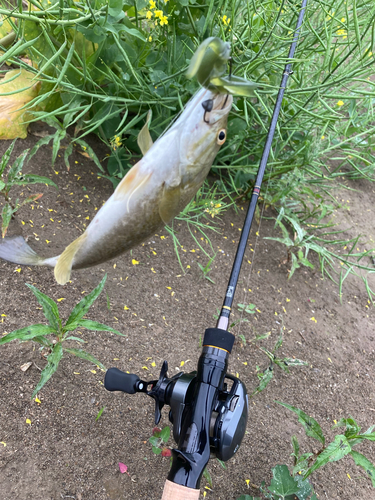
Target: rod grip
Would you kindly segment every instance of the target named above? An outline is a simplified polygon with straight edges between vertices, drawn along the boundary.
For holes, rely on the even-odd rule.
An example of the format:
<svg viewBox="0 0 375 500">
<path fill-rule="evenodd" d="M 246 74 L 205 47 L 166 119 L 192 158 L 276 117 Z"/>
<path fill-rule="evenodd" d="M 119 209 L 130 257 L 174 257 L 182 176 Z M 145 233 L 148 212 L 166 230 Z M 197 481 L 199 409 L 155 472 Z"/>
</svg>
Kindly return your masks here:
<svg viewBox="0 0 375 500">
<path fill-rule="evenodd" d="M 166 480 L 163 492 L 162 500 L 199 500 L 200 490 L 189 488 L 172 482 L 168 480 Z"/>
<path fill-rule="evenodd" d="M 130 374 L 123 372 L 117 368 L 110 368 L 106 373 L 104 383 L 105 388 L 109 391 L 121 391 L 129 394 L 133 394 L 137 392 L 138 386 L 139 381 L 140 383 L 140 378 L 134 374 Z"/>
</svg>

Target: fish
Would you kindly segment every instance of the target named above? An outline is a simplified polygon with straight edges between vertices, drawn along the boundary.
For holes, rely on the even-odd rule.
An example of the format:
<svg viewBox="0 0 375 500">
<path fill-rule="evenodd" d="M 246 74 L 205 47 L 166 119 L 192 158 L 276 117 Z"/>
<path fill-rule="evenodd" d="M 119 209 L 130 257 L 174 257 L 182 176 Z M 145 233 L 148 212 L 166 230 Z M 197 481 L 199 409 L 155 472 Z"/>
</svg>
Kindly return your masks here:
<svg viewBox="0 0 375 500">
<path fill-rule="evenodd" d="M 149 116 L 138 137 L 138 143 L 144 156 L 131 168 L 110 197 L 100 209 L 84 232 L 75 240 L 58 256 L 47 258 L 40 256 L 30 247 L 22 236 L 4 237 L 0 242 L 0 258 L 18 264 L 46 266 L 54 267 L 54 275 L 57 282 L 64 286 L 70 279 L 72 270 L 89 268 L 110 260 L 137 246 L 179 214 L 193 198 L 204 182 L 215 158 L 227 135 L 227 120 L 234 98 L 229 94 L 220 94 L 202 87 L 190 100 L 180 116 L 154 143 L 148 130 Z"/>
<path fill-rule="evenodd" d="M 233 75 L 223 76 L 227 69 L 228 64 L 231 60 L 231 46 L 229 42 L 226 42 L 217 37 L 209 37 L 202 42 L 198 47 L 191 60 L 185 75 L 188 79 L 196 77 L 199 83 L 204 87 L 215 92 L 240 96 L 252 96 L 255 89 L 259 87 L 258 83 Z"/>
</svg>

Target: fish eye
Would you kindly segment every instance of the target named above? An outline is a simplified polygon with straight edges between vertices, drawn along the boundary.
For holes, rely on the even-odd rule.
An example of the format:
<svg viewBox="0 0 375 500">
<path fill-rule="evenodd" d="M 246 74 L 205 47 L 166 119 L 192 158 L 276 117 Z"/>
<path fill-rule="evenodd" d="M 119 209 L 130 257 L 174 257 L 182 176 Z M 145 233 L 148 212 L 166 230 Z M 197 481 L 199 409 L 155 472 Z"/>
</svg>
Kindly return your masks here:
<svg viewBox="0 0 375 500">
<path fill-rule="evenodd" d="M 221 145 L 225 142 L 226 138 L 226 131 L 227 130 L 223 129 L 219 131 L 217 138 L 217 142 L 220 146 Z"/>
</svg>

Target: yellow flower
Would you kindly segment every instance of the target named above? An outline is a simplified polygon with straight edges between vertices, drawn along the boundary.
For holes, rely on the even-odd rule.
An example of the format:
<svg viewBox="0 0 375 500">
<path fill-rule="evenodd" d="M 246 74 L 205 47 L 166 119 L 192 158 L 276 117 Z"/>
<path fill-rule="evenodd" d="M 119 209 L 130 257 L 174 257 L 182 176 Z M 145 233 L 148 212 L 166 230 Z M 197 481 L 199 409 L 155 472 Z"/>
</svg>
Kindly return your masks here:
<svg viewBox="0 0 375 500">
<path fill-rule="evenodd" d="M 164 3 L 166 3 L 170 0 L 164 0 Z"/>
<path fill-rule="evenodd" d="M 155 10 L 154 15 L 155 13 L 155 17 L 160 19 L 161 20 L 163 16 L 163 11 L 161 10 Z"/>
<path fill-rule="evenodd" d="M 122 145 L 122 144 L 121 140 L 119 136 L 115 136 L 114 140 L 112 142 L 112 146 L 114 150 L 115 150 Z"/>
<path fill-rule="evenodd" d="M 339 36 L 343 36 L 343 38 L 346 38 L 347 37 L 347 33 L 345 29 L 340 29 L 335 33 Z"/>
<path fill-rule="evenodd" d="M 337 103 L 338 106 L 343 106 L 344 104 L 345 103 L 341 100 L 340 99 Z"/>
<path fill-rule="evenodd" d="M 229 25 L 230 21 L 230 17 L 229 19 L 225 14 L 222 18 L 222 20 L 224 24 L 225 25 Z"/>
<path fill-rule="evenodd" d="M 151 42 L 152 41 L 152 37 L 150 36 L 149 35 L 148 41 Z"/>
<path fill-rule="evenodd" d="M 347 20 L 344 18 L 342 18 L 341 21 L 343 23 Z"/>
<path fill-rule="evenodd" d="M 151 19 L 151 18 L 153 14 L 150 10 L 148 12 L 147 10 L 146 17 L 147 19 Z"/>
<path fill-rule="evenodd" d="M 168 17 L 166 16 L 162 16 L 161 21 L 160 19 L 160 24 L 161 26 L 169 24 L 168 23 Z"/>
<path fill-rule="evenodd" d="M 149 0 L 150 7 L 151 11 L 152 9 L 156 9 L 156 5 L 155 0 Z"/>
</svg>

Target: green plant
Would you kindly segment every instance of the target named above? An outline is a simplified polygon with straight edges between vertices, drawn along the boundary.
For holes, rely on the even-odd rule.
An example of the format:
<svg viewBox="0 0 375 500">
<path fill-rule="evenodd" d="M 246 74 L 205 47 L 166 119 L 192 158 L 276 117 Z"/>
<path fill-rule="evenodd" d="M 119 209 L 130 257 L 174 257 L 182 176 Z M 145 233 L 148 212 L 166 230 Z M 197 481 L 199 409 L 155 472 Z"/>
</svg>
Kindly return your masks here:
<svg viewBox="0 0 375 500">
<path fill-rule="evenodd" d="M 152 450 L 155 455 L 159 455 L 160 454 L 164 457 L 171 457 L 171 450 L 165 446 L 170 436 L 170 426 L 166 426 L 162 429 L 155 427 L 153 430 L 153 435 L 149 438 L 149 442 L 150 442 L 152 446 Z"/>
<path fill-rule="evenodd" d="M 9 193 L 12 188 L 16 186 L 26 186 L 39 183 L 47 184 L 57 188 L 56 184 L 48 178 L 32 174 L 22 174 L 22 170 L 28 150 L 25 150 L 15 161 L 11 166 L 7 169 L 10 158 L 16 141 L 14 140 L 1 158 L 0 165 L 0 195 L 4 198 L 5 202 L 3 206 L 1 214 L 2 224 L 2 237 L 4 238 L 13 215 L 25 204 L 34 202 L 40 198 L 43 194 L 36 194 L 28 195 L 25 199 L 21 201 L 17 198 L 15 202 L 13 203 Z"/>
<path fill-rule="evenodd" d="M 373 486 L 375 487 L 375 467 L 368 458 L 353 449 L 365 440 L 375 441 L 374 425 L 361 434 L 361 429 L 353 418 L 343 418 L 332 428 L 345 427 L 344 434 L 336 435 L 331 443 L 327 444 L 319 423 L 301 410 L 285 403 L 277 402 L 296 414 L 305 431 L 306 435 L 319 441 L 322 447 L 319 451 L 301 453 L 299 444 L 296 436 L 292 436 L 292 443 L 293 451 L 291 455 L 293 459 L 293 468 L 291 473 L 286 465 L 278 465 L 272 469 L 273 478 L 268 489 L 263 481 L 259 489 L 264 498 L 272 500 L 295 500 L 296 496 L 300 500 L 317 500 L 317 496 L 307 478 L 315 471 L 330 462 L 335 462 L 350 454 L 356 465 L 361 466 L 371 480 Z M 236 500 L 261 500 L 261 497 L 255 497 L 247 495 L 242 495 Z"/>
<path fill-rule="evenodd" d="M 269 366 L 265 370 L 261 371 L 259 367 L 256 367 L 259 384 L 249 396 L 252 397 L 265 389 L 272 379 L 274 374 L 274 365 L 278 366 L 282 370 L 287 373 L 289 373 L 289 368 L 295 366 L 304 366 L 308 364 L 307 362 L 294 358 L 286 357 L 282 358 L 278 358 L 275 353 L 282 345 L 283 341 L 282 326 L 281 328 L 281 332 L 279 337 L 272 351 L 270 351 L 263 347 L 256 347 L 261 351 L 269 358 L 270 362 Z M 263 335 L 255 338 L 254 341 L 259 340 L 263 338 L 267 338 L 268 334 Z"/>
<path fill-rule="evenodd" d="M 124 336 L 122 333 L 106 325 L 84 318 L 88 311 L 103 289 L 106 279 L 106 274 L 103 279 L 97 287 L 80 301 L 73 309 L 68 319 L 64 325 L 61 319 L 57 305 L 51 298 L 41 292 L 34 286 L 27 284 L 36 297 L 42 308 L 48 324 L 36 324 L 25 327 L 6 334 L 0 338 L 0 345 L 4 344 L 16 339 L 22 342 L 32 341 L 42 345 L 41 349 L 45 354 L 47 363 L 41 373 L 41 377 L 31 396 L 33 397 L 37 394 L 56 371 L 64 353 L 68 353 L 88 361 L 97 365 L 100 369 L 105 370 L 105 366 L 92 355 L 84 350 L 63 346 L 64 342 L 72 340 L 83 344 L 84 339 L 70 334 L 78 328 L 84 328 L 94 331 L 105 331 L 119 335 Z M 55 338 L 50 339 L 50 335 Z"/>
<path fill-rule="evenodd" d="M 216 252 L 210 259 L 206 265 L 207 266 L 204 266 L 197 262 L 198 265 L 202 273 L 202 276 L 209 281 L 214 284 L 215 283 L 208 275 L 212 269 L 211 267 L 210 267 L 212 263 L 216 256 Z"/>
<path fill-rule="evenodd" d="M 98 421 L 102 415 L 103 412 L 105 408 L 105 406 L 103 406 L 99 411 L 95 419 L 95 421 Z"/>
<path fill-rule="evenodd" d="M 279 211 L 281 224 L 285 214 L 285 224 L 294 231 L 296 223 L 307 232 L 298 243 L 288 244 L 292 261 L 290 275 L 301 265 L 310 266 L 306 251 L 317 251 L 323 272 L 332 277 L 331 266 L 340 261 L 339 282 L 340 287 L 348 274 L 374 270 L 366 263 L 368 252 L 353 252 L 343 257 L 345 244 L 327 227 L 325 219 L 333 208 L 340 208 L 332 194 L 332 189 L 347 188 L 342 179 L 359 179 L 374 180 L 375 162 L 374 152 L 375 136 L 374 109 L 375 83 L 370 80 L 375 57 L 374 34 L 375 6 L 374 2 L 333 0 L 328 4 L 322 0 L 309 1 L 295 59 L 286 61 L 300 7 L 298 3 L 284 0 L 222 1 L 184 0 L 84 1 L 63 0 L 57 5 L 33 1 L 30 8 L 25 9 L 21 2 L 17 9 L 11 9 L 5 0 L 1 0 L 0 14 L 11 32 L 0 32 L 0 46 L 5 50 L 0 59 L 26 71 L 40 83 L 40 91 L 25 106 L 35 119 L 62 118 L 69 112 L 76 142 L 92 131 L 109 147 L 108 176 L 116 186 L 139 154 L 136 138 L 150 108 L 154 118 L 150 126 L 152 138 L 159 136 L 197 88 L 197 82 L 186 79 L 184 75 L 192 55 L 201 41 L 208 36 L 218 36 L 232 43 L 233 75 L 250 78 L 261 84 L 252 98 L 237 97 L 228 120 L 228 139 L 216 158 L 210 181 L 233 200 L 248 197 L 253 187 L 284 65 L 292 61 L 293 69 L 285 94 L 261 195 L 267 203 Z M 199 211 L 215 211 L 218 207 L 212 193 L 208 192 Z M 330 240 L 343 247 L 341 252 L 329 253 Z M 369 296 L 373 296 L 365 274 L 361 274 Z M 23 54 L 31 58 L 33 66 L 26 64 Z M 191 213 L 184 216 L 187 221 L 196 216 Z M 19 85 L 18 93 L 25 91 L 25 85 Z M 21 75 L 12 75 L 15 82 Z M 180 247 L 174 237 L 175 249 Z M 57 137 L 53 147 L 59 147 Z"/>
<path fill-rule="evenodd" d="M 71 137 L 67 130 L 74 116 L 74 112 L 67 112 L 64 116 L 62 124 L 54 115 L 43 117 L 44 113 L 40 112 L 33 112 L 36 118 L 41 114 L 43 122 L 56 129 L 55 133 L 42 137 L 33 147 L 28 158 L 28 162 L 37 152 L 42 145 L 48 145 L 52 140 L 52 166 L 55 162 L 61 145 L 61 140 L 68 139 L 68 145 L 64 152 L 64 160 L 67 170 L 70 170 L 69 157 L 73 151 L 73 146 L 79 145 L 84 152 L 93 160 L 101 172 L 105 171 L 92 148 L 84 140 Z M 77 132 L 75 129 L 75 135 Z"/>
</svg>

